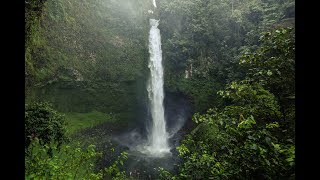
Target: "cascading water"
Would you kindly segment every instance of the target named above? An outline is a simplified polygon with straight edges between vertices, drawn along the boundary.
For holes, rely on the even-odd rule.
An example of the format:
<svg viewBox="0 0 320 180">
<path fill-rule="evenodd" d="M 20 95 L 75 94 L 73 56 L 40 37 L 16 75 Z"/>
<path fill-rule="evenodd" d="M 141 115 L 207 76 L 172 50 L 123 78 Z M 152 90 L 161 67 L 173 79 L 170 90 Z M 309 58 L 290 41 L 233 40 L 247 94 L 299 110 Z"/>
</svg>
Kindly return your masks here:
<svg viewBox="0 0 320 180">
<path fill-rule="evenodd" d="M 148 66 L 150 70 L 150 76 L 148 80 L 146 89 L 148 93 L 149 107 L 151 118 L 146 118 L 148 125 L 140 122 L 136 127 L 121 135 L 113 138 L 113 140 L 123 147 L 129 148 L 128 154 L 128 159 L 125 165 L 126 171 L 129 172 L 129 176 L 131 177 L 131 173 L 133 172 L 143 179 L 156 179 L 159 175 L 158 167 L 162 167 L 171 172 L 175 170 L 174 164 L 180 160 L 179 156 L 174 156 L 174 147 L 178 146 L 180 141 L 184 134 L 180 131 L 187 119 L 191 118 L 190 104 L 187 100 L 187 98 L 178 93 L 166 93 L 166 99 L 164 99 L 164 90 L 163 86 L 164 82 L 164 76 L 162 62 L 161 37 L 159 28 L 158 27 L 160 20 L 150 19 L 149 44 L 149 54 L 150 54 Z M 153 14 L 153 10 L 149 10 L 149 14 Z M 153 0 L 154 7 L 156 8 L 155 0 Z M 141 124 L 147 125 L 147 129 Z M 164 107 L 166 107 L 166 111 L 164 111 Z M 171 149 L 173 150 L 171 154 Z"/>
<path fill-rule="evenodd" d="M 146 148 L 148 151 L 154 155 L 157 155 L 170 152 L 170 149 L 168 145 L 168 135 L 166 131 L 166 124 L 164 116 L 164 111 L 163 102 L 164 98 L 163 85 L 163 72 L 162 61 L 161 40 L 160 31 L 157 26 L 159 25 L 159 20 L 150 19 L 150 24 L 151 26 L 149 38 L 149 49 L 150 57 L 148 66 L 150 70 L 151 75 L 149 81 L 147 89 L 151 107 L 152 124 L 151 131 L 148 137 L 148 144 Z"/>
<path fill-rule="evenodd" d="M 189 102 L 186 97 L 179 93 L 167 93 L 164 100 L 164 90 L 163 86 L 164 82 L 164 76 L 162 62 L 161 39 L 160 30 L 158 29 L 159 21 L 151 18 L 149 21 L 150 25 L 149 38 L 149 52 L 150 56 L 148 66 L 150 70 L 150 76 L 147 83 L 147 91 L 149 103 L 148 102 L 151 117 L 149 116 L 145 119 L 147 123 L 140 121 L 140 120 L 122 134 L 114 135 L 112 139 L 118 145 L 119 152 L 125 150 L 128 152 L 128 158 L 124 166 L 126 170 L 128 177 L 138 177 L 138 179 L 156 179 L 159 175 L 158 167 L 162 167 L 171 172 L 176 168 L 174 164 L 180 160 L 179 156 L 175 156 L 174 147 L 178 146 L 180 141 L 184 134 L 184 130 L 180 131 L 187 120 L 191 118 L 191 111 Z M 152 10 L 148 10 L 151 16 L 155 16 Z M 152 1 L 155 8 L 156 8 L 155 0 Z M 110 159 L 107 155 L 105 159 Z M 105 147 L 109 147 L 108 143 Z M 105 153 L 108 155 L 111 153 Z"/>
<path fill-rule="evenodd" d="M 169 137 L 171 137 L 167 131 L 164 108 L 164 93 L 163 86 L 164 82 L 163 77 L 162 54 L 161 45 L 161 39 L 160 30 L 158 29 L 159 21 L 161 20 L 151 19 L 149 21 L 151 26 L 149 34 L 149 52 L 150 56 L 148 66 L 150 70 L 150 76 L 147 85 L 148 96 L 150 108 L 152 123 L 147 128 L 148 132 L 147 139 L 141 138 L 141 136 L 134 130 L 117 140 L 120 143 L 128 146 L 132 153 L 138 152 L 153 158 L 157 158 L 166 156 L 168 158 L 171 154 L 169 144 Z M 155 0 L 153 0 L 154 7 L 156 7 Z M 150 14 L 154 11 L 149 10 Z"/>
<path fill-rule="evenodd" d="M 154 7 L 158 7 L 156 5 L 156 0 L 153 0 L 153 3 Z"/>
</svg>

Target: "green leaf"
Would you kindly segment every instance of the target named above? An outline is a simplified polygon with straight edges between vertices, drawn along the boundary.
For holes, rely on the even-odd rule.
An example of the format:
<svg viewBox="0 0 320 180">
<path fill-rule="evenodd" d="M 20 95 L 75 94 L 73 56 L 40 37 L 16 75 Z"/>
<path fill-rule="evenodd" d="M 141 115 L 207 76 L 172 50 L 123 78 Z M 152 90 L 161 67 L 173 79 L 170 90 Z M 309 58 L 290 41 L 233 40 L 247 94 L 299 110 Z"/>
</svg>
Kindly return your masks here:
<svg viewBox="0 0 320 180">
<path fill-rule="evenodd" d="M 256 150 L 257 149 L 257 145 L 256 144 L 252 144 L 251 147 L 251 149 Z"/>
</svg>

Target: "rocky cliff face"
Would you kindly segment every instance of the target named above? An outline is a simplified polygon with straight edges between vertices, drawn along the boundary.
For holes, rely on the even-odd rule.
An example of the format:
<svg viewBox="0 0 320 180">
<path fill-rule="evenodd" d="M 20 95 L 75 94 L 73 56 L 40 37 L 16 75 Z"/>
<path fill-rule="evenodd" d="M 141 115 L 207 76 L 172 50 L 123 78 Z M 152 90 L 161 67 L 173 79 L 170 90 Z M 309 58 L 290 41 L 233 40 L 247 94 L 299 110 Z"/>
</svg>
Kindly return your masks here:
<svg viewBox="0 0 320 180">
<path fill-rule="evenodd" d="M 146 0 L 131 1 L 127 0 L 89 0 L 59 0 L 55 1 L 32 1 L 25 12 L 29 15 L 27 22 L 31 22 L 26 30 L 28 37 L 26 41 L 26 101 L 46 100 L 52 102 L 60 111 L 86 111 L 92 109 L 99 109 L 104 112 L 115 111 L 119 112 L 124 111 L 134 114 L 136 109 L 134 105 L 139 104 L 143 107 L 144 92 L 142 88 L 148 73 L 147 65 L 148 59 L 148 10 L 152 3 Z"/>
</svg>

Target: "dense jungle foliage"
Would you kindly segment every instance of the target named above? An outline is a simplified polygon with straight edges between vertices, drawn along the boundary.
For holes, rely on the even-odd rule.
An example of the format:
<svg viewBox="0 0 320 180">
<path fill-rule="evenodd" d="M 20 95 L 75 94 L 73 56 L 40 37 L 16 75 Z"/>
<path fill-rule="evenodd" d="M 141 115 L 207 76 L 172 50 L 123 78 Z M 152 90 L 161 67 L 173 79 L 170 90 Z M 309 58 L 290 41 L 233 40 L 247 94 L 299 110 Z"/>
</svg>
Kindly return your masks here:
<svg viewBox="0 0 320 180">
<path fill-rule="evenodd" d="M 227 84 L 224 90 L 217 92 L 220 96 L 228 101 L 228 105 L 221 108 L 211 108 L 204 114 L 195 113 L 193 119 L 198 125 L 186 138 L 178 148 L 179 154 L 184 159 L 184 163 L 179 165 L 180 173 L 174 176 L 162 169 L 164 179 L 203 179 L 207 177 L 222 179 L 294 179 L 295 171 L 295 142 L 294 138 L 295 134 L 294 125 L 295 120 L 294 99 L 295 94 L 294 87 L 294 72 L 295 58 L 294 31 L 290 27 L 268 32 L 261 36 L 261 44 L 257 49 L 252 52 L 246 52 L 241 55 L 239 61 L 240 66 L 246 68 L 246 74 L 243 79 L 235 80 Z"/>
<path fill-rule="evenodd" d="M 121 167 L 127 158 L 127 152 L 122 152 L 111 165 L 100 169 L 95 166 L 96 161 L 101 155 L 94 145 L 77 144 L 71 136 L 78 132 L 105 122 L 126 127 L 128 124 L 143 120 L 146 115 L 146 107 L 147 93 L 145 89 L 148 76 L 148 47 L 149 17 L 160 19 L 159 29 L 161 33 L 164 73 L 164 89 L 169 92 L 178 92 L 187 96 L 192 102 L 194 114 L 192 119 L 195 124 L 194 129 L 188 134 L 177 148 L 182 161 L 178 166 L 178 172 L 170 172 L 162 167 L 160 179 L 295 179 L 295 11 L 295 0 L 157 0 L 158 9 L 154 9 L 150 0 L 25 0 L 25 92 L 26 96 L 25 121 L 25 155 L 26 179 L 129 179 Z M 155 13 L 147 13 L 150 8 Z"/>
<path fill-rule="evenodd" d="M 294 1 L 290 0 L 260 0 L 246 1 L 224 0 L 219 1 L 201 0 L 160 0 L 160 23 L 163 42 L 163 51 L 165 71 L 165 85 L 169 91 L 181 91 L 193 97 L 196 112 L 205 112 L 208 108 L 222 104 L 216 92 L 222 89 L 225 84 L 245 75 L 242 69 L 239 69 L 237 65 L 240 54 L 247 49 L 255 49 L 260 45 L 259 40 L 261 33 L 277 28 L 290 26 L 294 26 Z"/>
</svg>

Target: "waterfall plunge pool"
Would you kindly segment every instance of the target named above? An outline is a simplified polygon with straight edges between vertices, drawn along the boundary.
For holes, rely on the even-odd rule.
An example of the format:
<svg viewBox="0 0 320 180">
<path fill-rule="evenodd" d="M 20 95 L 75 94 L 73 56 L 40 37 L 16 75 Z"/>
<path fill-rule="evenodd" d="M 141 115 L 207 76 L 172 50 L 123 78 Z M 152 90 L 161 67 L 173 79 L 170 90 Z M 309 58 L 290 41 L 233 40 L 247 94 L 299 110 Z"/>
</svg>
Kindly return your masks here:
<svg viewBox="0 0 320 180">
<path fill-rule="evenodd" d="M 180 160 L 176 148 L 180 143 L 186 133 L 190 132 L 194 124 L 191 120 L 192 112 L 193 114 L 191 103 L 186 96 L 178 93 L 174 93 L 166 92 L 165 94 L 164 103 L 166 126 L 169 137 L 168 143 L 170 148 L 170 153 L 165 153 L 161 156 L 156 156 L 152 154 L 141 152 L 141 146 L 145 144 L 148 140 L 148 134 L 146 124 L 152 120 L 149 119 L 140 121 L 128 128 L 114 130 L 110 132 L 110 125 L 102 125 L 87 131 L 88 136 L 95 137 L 95 140 L 98 150 L 103 152 L 103 157 L 97 161 L 97 168 L 101 168 L 106 167 L 112 164 L 120 154 L 121 152 L 126 151 L 128 154 L 128 158 L 124 163 L 123 168 L 126 172 L 127 176 L 136 179 L 153 179 L 159 176 L 159 166 L 171 172 L 177 171 L 175 164 L 178 164 Z M 114 152 L 110 154 L 110 148 L 114 148 Z"/>
</svg>

